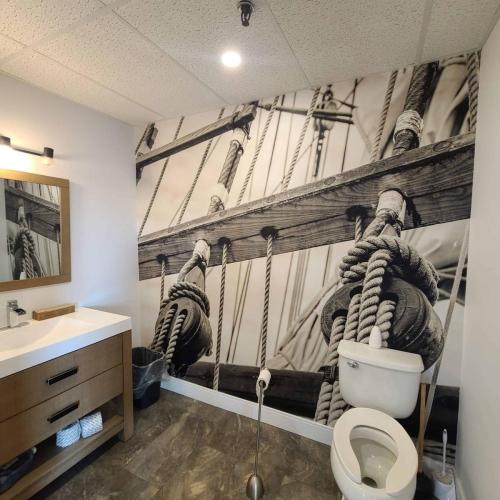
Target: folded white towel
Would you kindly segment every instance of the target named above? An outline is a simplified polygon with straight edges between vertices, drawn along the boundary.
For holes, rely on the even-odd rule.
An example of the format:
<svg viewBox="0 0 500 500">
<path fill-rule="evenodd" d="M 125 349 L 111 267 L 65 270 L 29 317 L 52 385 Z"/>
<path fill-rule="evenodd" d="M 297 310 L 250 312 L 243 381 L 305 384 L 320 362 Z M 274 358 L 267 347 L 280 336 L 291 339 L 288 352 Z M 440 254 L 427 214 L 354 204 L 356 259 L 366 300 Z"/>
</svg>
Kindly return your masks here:
<svg viewBox="0 0 500 500">
<path fill-rule="evenodd" d="M 80 422 L 76 421 L 57 432 L 56 437 L 56 445 L 63 448 L 69 446 L 73 444 L 79 440 L 81 435 L 81 431 Z"/>
<path fill-rule="evenodd" d="M 100 411 L 91 414 L 86 416 L 80 419 L 81 433 L 82 437 L 85 438 L 89 437 L 103 430 L 103 426 L 102 415 Z"/>
</svg>

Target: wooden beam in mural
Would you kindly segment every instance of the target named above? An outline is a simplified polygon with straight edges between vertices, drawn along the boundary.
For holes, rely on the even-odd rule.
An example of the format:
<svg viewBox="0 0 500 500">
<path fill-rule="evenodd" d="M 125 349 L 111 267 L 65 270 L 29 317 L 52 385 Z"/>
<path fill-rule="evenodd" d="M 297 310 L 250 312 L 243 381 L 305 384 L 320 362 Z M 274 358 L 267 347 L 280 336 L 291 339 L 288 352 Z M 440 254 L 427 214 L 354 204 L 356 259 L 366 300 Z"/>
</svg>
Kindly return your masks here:
<svg viewBox="0 0 500 500">
<path fill-rule="evenodd" d="M 270 369 L 272 377 L 272 382 L 266 391 L 265 400 L 267 406 L 309 417 L 314 417 L 319 392 L 324 377 L 322 372 L 310 372 L 286 369 Z M 255 366 L 246 366 L 221 363 L 220 368 L 219 391 L 253 401 L 257 400 L 255 389 L 260 368 Z M 210 362 L 199 361 L 189 366 L 184 379 L 202 386 L 212 388 L 214 368 L 214 363 Z"/>
<path fill-rule="evenodd" d="M 148 165 L 201 143 L 229 131 L 245 126 L 255 118 L 256 114 L 256 105 L 252 104 L 246 106 L 241 110 L 177 139 L 166 145 L 155 149 L 137 158 L 136 164 L 136 168 L 138 172 Z"/>
<path fill-rule="evenodd" d="M 18 210 L 21 203 L 24 207 L 24 212 L 29 222 L 31 231 L 55 241 L 59 240 L 57 232 L 60 227 L 60 206 L 54 203 L 8 185 L 5 185 L 6 218 L 10 221 L 16 223 L 18 222 Z"/>
<path fill-rule="evenodd" d="M 211 246 L 210 266 L 221 265 L 221 249 L 218 243 L 222 237 L 232 241 L 228 254 L 228 263 L 264 257 L 266 253 L 266 242 L 259 233 L 265 226 L 274 226 L 279 233 L 272 250 L 278 254 L 351 240 L 354 234 L 354 224 L 346 215 L 346 208 L 358 205 L 367 208 L 369 218 L 373 218 L 379 192 L 392 188 L 400 189 L 412 202 L 415 216 L 407 215 L 405 229 L 427 226 L 469 218 L 470 214 L 474 152 L 474 133 L 453 137 L 447 140 L 406 152 L 312 183 L 187 222 L 180 225 L 142 236 L 139 240 L 139 264 L 141 281 L 160 276 L 160 265 L 156 257 L 161 254 L 167 256 L 167 274 L 177 273 L 191 255 L 194 243 L 197 239 L 205 239 Z"/>
</svg>

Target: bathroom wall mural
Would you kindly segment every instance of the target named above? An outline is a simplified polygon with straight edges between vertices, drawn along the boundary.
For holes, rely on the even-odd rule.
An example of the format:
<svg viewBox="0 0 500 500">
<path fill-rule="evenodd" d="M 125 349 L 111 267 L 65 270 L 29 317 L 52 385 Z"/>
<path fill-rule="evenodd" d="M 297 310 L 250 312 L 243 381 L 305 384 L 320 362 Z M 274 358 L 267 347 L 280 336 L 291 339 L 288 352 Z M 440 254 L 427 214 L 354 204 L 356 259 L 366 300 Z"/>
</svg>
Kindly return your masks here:
<svg viewBox="0 0 500 500">
<path fill-rule="evenodd" d="M 255 119 L 248 124 L 247 133 L 237 168 L 231 175 L 228 198 L 216 197 L 228 209 L 304 185 L 354 170 L 379 158 L 390 158 L 393 154 L 393 134 L 398 118 L 404 110 L 413 70 L 410 66 L 396 72 L 376 74 L 323 86 L 318 91 L 307 89 L 261 100 L 257 104 Z M 271 384 L 276 384 L 265 403 L 313 418 L 328 347 L 321 330 L 321 313 L 326 302 L 339 285 L 338 264 L 353 243 L 354 232 L 351 240 L 278 254 L 273 257 L 269 296 L 266 364 L 268 368 L 283 371 Z M 235 134 L 230 131 L 213 138 L 209 144 L 205 141 L 139 170 L 137 216 L 142 243 L 154 232 L 189 226 L 190 221 L 206 216 L 218 182 Z M 265 257 L 260 257 L 227 264 L 225 278 L 224 312 L 221 329 L 219 390 L 249 398 L 254 397 L 255 381 L 260 361 L 266 267 Z M 465 142 L 476 114 L 477 84 L 466 55 L 443 60 L 435 65 L 435 75 L 424 88 L 423 119 L 420 147 L 461 136 Z M 403 231 L 402 237 L 435 265 L 438 272 L 439 298 L 434 310 L 444 319 L 464 232 L 464 220 L 446 222 L 439 220 L 441 208 L 435 208 L 438 225 Z M 209 318 L 213 343 L 210 353 L 176 374 L 212 388 L 217 335 L 221 265 L 207 268 L 204 285 L 211 311 Z M 140 248 L 142 336 L 145 345 L 153 340 L 161 296 L 160 264 L 152 259 L 147 263 L 142 261 Z M 229 105 L 224 109 L 157 123 L 155 149 L 246 108 Z M 442 385 L 459 386 L 462 317 L 465 288 L 464 275 L 449 334 L 439 380 Z M 178 277 L 167 272 L 164 285 L 165 296 Z M 171 245 L 168 251 L 158 246 L 157 254 L 176 254 Z M 176 259 L 169 257 L 164 264 L 167 268 Z M 142 145 L 138 154 L 147 153 L 148 148 Z M 155 272 L 148 275 L 148 266 L 155 266 Z M 436 193 L 436 207 L 442 202 Z M 364 221 L 366 227 L 372 216 Z"/>
</svg>

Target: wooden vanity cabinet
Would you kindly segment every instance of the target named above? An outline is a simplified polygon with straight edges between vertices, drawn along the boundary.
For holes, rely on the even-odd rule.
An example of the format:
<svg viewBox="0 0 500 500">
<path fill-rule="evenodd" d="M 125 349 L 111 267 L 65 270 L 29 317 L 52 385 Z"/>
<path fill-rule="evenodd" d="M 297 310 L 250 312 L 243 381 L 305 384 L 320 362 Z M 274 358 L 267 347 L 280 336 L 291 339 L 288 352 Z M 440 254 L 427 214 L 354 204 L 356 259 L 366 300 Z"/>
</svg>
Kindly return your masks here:
<svg viewBox="0 0 500 500">
<path fill-rule="evenodd" d="M 5 464 L 23 452 L 35 446 L 37 450 L 31 470 L 9 489 L 0 495 L 0 500 L 28 498 L 38 491 L 117 433 L 124 442 L 133 435 L 132 369 L 131 364 L 131 332 L 127 331 L 38 365 L 0 379 L 0 464 Z M 96 409 L 102 409 L 104 430 L 65 448 L 57 448 L 55 444 L 55 432 Z"/>
</svg>

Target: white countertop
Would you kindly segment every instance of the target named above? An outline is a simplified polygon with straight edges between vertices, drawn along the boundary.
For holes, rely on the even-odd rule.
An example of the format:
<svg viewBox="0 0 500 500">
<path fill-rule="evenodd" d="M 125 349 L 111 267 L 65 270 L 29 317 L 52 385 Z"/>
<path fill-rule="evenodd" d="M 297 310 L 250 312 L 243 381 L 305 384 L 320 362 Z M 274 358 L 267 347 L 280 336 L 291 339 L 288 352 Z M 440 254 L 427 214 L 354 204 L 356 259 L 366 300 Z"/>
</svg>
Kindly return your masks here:
<svg viewBox="0 0 500 500">
<path fill-rule="evenodd" d="M 41 321 L 26 321 L 16 328 L 0 330 L 0 378 L 4 377 L 90 345 L 131 329 L 131 317 L 80 307 L 73 313 Z"/>
</svg>

